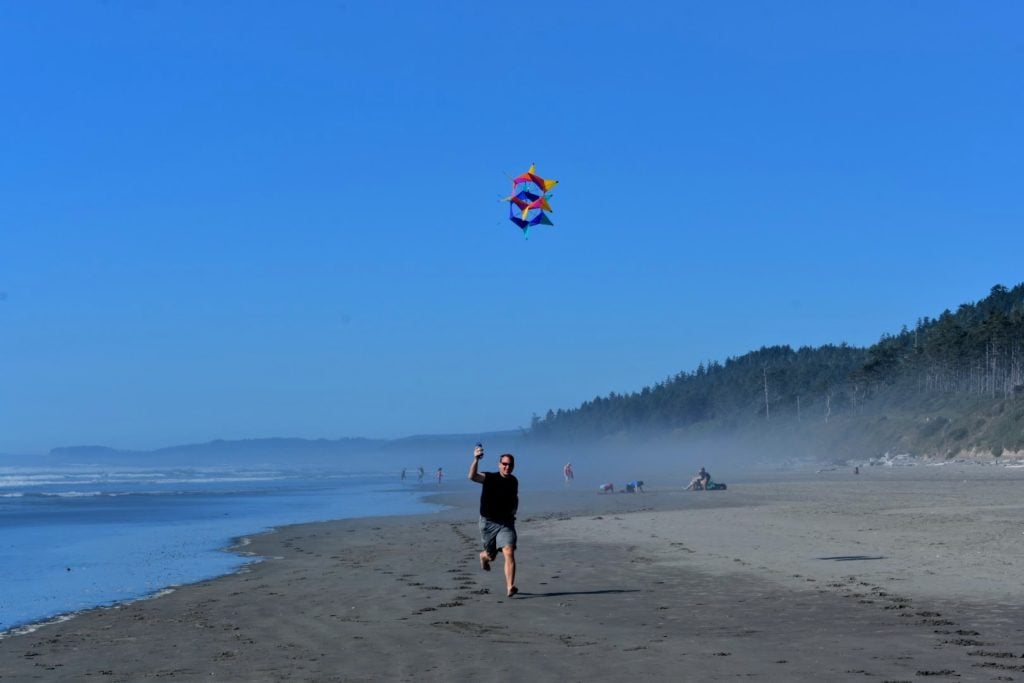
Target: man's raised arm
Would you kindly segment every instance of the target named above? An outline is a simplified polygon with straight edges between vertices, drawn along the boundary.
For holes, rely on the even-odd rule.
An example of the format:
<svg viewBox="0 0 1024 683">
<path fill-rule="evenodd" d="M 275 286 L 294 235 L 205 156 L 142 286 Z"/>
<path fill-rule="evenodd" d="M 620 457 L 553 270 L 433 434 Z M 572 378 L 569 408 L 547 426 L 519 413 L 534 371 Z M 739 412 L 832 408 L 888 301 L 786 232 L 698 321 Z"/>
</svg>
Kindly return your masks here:
<svg viewBox="0 0 1024 683">
<path fill-rule="evenodd" d="M 480 483 L 483 483 L 485 479 L 484 475 L 478 471 L 479 462 L 483 456 L 484 452 L 483 447 L 478 445 L 475 449 L 473 459 L 468 472 L 468 478 L 473 481 Z"/>
</svg>

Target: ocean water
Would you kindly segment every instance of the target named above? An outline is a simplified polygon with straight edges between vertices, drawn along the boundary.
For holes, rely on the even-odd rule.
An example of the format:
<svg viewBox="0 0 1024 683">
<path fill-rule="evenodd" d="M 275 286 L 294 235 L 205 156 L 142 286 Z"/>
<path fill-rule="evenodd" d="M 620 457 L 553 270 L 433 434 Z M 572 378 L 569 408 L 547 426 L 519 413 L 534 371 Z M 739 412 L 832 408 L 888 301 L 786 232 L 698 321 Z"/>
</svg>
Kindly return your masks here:
<svg viewBox="0 0 1024 683">
<path fill-rule="evenodd" d="M 421 500 L 430 487 L 388 476 L 305 469 L 137 469 L 84 466 L 47 469 L 0 467 L 0 633 L 81 610 L 151 596 L 164 589 L 229 573 L 257 559 L 226 551 L 234 539 L 286 524 L 367 516 L 415 514 L 439 509 Z"/>
</svg>

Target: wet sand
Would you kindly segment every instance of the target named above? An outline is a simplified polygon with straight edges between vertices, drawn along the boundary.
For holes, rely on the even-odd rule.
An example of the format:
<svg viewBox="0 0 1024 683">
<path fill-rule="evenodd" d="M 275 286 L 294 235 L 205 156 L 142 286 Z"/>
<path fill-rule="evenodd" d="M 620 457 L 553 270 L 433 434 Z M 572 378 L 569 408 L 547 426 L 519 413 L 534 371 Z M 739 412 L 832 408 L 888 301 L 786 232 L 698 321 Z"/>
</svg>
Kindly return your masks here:
<svg viewBox="0 0 1024 683">
<path fill-rule="evenodd" d="M 506 599 L 500 558 L 489 574 L 478 567 L 475 497 L 470 493 L 444 496 L 453 509 L 430 516 L 352 520 L 290 527 L 255 537 L 245 550 L 270 558 L 241 573 L 179 589 L 164 597 L 83 613 L 70 620 L 0 640 L 0 680 L 205 681 L 623 680 L 906 681 L 1024 681 L 1024 469 L 913 467 L 781 477 L 775 483 L 733 484 L 725 493 L 657 490 L 635 495 L 570 491 L 524 494 L 520 512 L 519 595 Z"/>
</svg>

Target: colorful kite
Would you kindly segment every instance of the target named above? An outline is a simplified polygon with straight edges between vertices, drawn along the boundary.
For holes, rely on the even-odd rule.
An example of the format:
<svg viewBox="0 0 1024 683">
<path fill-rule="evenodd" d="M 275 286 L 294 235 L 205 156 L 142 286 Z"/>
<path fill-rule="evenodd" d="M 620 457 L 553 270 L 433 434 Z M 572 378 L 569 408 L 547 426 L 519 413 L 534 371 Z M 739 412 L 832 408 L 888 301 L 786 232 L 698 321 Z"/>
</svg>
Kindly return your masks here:
<svg viewBox="0 0 1024 683">
<path fill-rule="evenodd" d="M 552 196 L 548 193 L 559 181 L 543 178 L 535 173 L 535 165 L 531 164 L 527 172 L 512 179 L 513 186 L 511 194 L 503 199 L 509 203 L 509 220 L 523 230 L 524 237 L 528 238 L 529 227 L 536 225 L 553 225 L 545 212 L 553 211 L 548 200 Z"/>
</svg>

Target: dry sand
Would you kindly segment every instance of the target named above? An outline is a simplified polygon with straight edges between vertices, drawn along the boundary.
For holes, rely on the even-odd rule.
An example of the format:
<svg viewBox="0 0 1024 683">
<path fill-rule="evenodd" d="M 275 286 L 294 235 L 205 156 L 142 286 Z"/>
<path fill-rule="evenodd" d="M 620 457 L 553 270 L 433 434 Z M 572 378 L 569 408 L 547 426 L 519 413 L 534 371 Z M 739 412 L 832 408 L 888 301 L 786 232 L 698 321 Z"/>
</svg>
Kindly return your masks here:
<svg viewBox="0 0 1024 683">
<path fill-rule="evenodd" d="M 734 484 L 725 493 L 659 490 L 633 495 L 573 491 L 524 494 L 520 518 L 520 595 L 505 598 L 500 559 L 490 574 L 478 569 L 474 497 L 468 493 L 447 496 L 454 509 L 434 515 L 299 525 L 256 537 L 245 549 L 272 558 L 238 574 L 180 589 L 160 598 L 84 613 L 64 622 L 0 640 L 0 680 L 187 681 L 640 680 L 887 681 L 1024 681 L 1024 469 L 915 467 L 789 476 L 774 483 Z"/>
</svg>

